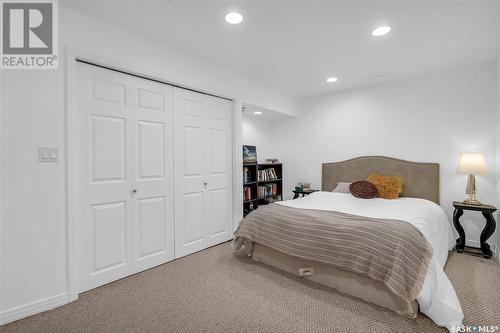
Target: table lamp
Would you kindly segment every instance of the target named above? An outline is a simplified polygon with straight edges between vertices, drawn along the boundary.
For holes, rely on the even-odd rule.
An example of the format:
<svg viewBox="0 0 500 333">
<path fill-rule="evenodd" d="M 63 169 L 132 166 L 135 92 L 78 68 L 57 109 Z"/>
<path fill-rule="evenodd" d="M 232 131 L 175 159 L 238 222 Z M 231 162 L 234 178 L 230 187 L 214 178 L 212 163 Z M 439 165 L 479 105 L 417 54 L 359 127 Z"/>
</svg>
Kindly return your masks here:
<svg viewBox="0 0 500 333">
<path fill-rule="evenodd" d="M 457 172 L 463 174 L 468 174 L 468 178 L 466 190 L 467 199 L 462 203 L 473 205 L 482 205 L 476 198 L 476 194 L 475 175 L 480 174 L 486 173 L 486 166 L 483 154 L 475 152 L 468 152 L 462 154 L 459 166 Z"/>
</svg>

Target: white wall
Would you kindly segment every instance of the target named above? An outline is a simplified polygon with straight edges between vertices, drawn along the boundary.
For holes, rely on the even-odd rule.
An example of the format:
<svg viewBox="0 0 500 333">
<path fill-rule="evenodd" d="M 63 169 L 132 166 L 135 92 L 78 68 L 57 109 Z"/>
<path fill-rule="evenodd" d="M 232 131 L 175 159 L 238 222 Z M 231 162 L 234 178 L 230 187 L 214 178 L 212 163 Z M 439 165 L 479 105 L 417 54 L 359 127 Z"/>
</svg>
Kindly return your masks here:
<svg viewBox="0 0 500 333">
<path fill-rule="evenodd" d="M 268 158 L 274 158 L 272 146 L 272 132 L 271 128 L 272 124 L 271 120 L 265 119 L 261 119 L 254 117 L 243 116 L 242 121 L 242 143 L 245 145 L 252 145 L 256 146 L 257 150 L 257 157 L 259 162 L 264 161 Z"/>
<path fill-rule="evenodd" d="M 50 297 L 58 296 L 65 291 L 65 214 L 64 163 L 38 163 L 37 150 L 38 146 L 54 146 L 64 150 L 64 99 L 61 75 L 56 71 L 4 71 L 2 77 L 2 103 L 1 107 L 2 119 L 1 137 L 2 147 L 2 222 L 1 257 L 2 273 L 2 310 L 4 311 Z"/>
<path fill-rule="evenodd" d="M 59 70 L 1 71 L 1 111 L 2 211 L 0 243 L 1 267 L 0 288 L 2 292 L 0 306 L 0 324 L 65 301 L 67 289 L 66 274 L 66 259 L 65 147 L 65 62 L 61 61 Z M 240 100 L 285 113 L 293 114 L 297 111 L 294 101 L 271 90 L 246 81 L 243 77 L 207 62 L 179 52 L 72 11 L 61 6 L 60 13 L 61 58 L 63 54 L 62 47 L 67 46 L 115 61 L 118 66 L 129 65 L 142 73 L 197 88 L 226 95 L 238 96 Z M 39 146 L 51 146 L 60 148 L 60 163 L 37 163 L 37 150 Z"/>
<path fill-rule="evenodd" d="M 490 63 L 367 87 L 309 99 L 301 106 L 302 110 L 297 117 L 273 127 L 274 150 L 284 165 L 285 191 L 290 198 L 293 186 L 300 181 L 311 182 L 314 187 L 321 188 L 321 163 L 339 161 L 363 155 L 384 155 L 408 160 L 426 162 L 439 162 L 441 169 L 441 204 L 451 216 L 453 200 L 462 200 L 465 196 L 466 175 L 458 175 L 456 171 L 462 151 L 483 151 L 490 172 L 486 175 L 477 177 L 479 199 L 486 203 L 497 204 L 496 187 L 496 79 L 496 63 Z M 484 222 L 481 215 L 465 213 L 463 219 L 475 218 L 480 223 L 465 223 L 466 232 L 476 246 Z"/>
</svg>

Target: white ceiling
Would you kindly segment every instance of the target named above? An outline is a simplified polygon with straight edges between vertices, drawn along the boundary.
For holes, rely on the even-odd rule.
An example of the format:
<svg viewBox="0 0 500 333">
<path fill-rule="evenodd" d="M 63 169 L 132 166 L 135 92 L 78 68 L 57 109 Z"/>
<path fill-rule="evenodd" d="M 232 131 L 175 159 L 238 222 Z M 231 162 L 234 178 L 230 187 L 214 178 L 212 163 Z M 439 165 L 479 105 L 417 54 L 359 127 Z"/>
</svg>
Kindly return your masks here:
<svg viewBox="0 0 500 333">
<path fill-rule="evenodd" d="M 370 1 L 361 2 L 343 1 L 251 1 L 243 2 L 221 1 L 71 1 L 65 0 L 63 4 L 76 10 L 196 56 L 201 57 L 239 73 L 251 80 L 296 98 L 301 98 L 333 91 L 427 73 L 434 71 L 493 60 L 497 57 L 498 43 L 498 2 L 464 1 L 422 1 L 418 2 Z M 244 22 L 239 25 L 230 25 L 224 22 L 225 13 L 236 9 L 244 15 Z M 371 35 L 372 28 L 382 24 L 389 24 L 393 28 L 389 35 L 377 38 Z M 339 82 L 328 85 L 324 80 L 329 76 L 338 76 Z"/>
<path fill-rule="evenodd" d="M 264 119 L 272 121 L 279 120 L 284 120 L 289 119 L 294 117 L 289 115 L 276 111 L 264 108 L 250 104 L 244 102 L 242 112 L 244 117 Z M 253 112 L 261 112 L 260 114 L 256 114 Z"/>
</svg>

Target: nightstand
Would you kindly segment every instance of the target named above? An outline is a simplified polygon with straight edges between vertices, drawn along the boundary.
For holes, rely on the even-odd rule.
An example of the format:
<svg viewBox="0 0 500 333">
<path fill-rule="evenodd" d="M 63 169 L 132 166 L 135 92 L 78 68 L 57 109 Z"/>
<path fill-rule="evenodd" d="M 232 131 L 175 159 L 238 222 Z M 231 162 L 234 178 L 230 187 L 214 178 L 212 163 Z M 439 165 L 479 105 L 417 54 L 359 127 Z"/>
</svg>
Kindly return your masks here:
<svg viewBox="0 0 500 333">
<path fill-rule="evenodd" d="M 294 195 L 293 199 L 297 199 L 299 196 L 300 193 L 302 196 L 303 197 L 319 190 L 311 189 L 304 189 L 302 190 L 293 190 Z"/>
<path fill-rule="evenodd" d="M 482 254 L 483 258 L 490 258 L 492 255 L 492 251 L 490 250 L 490 246 L 486 242 L 493 233 L 496 227 L 496 222 L 494 218 L 492 213 L 496 211 L 496 207 L 489 205 L 471 205 L 460 202 L 453 201 L 453 205 L 455 208 L 453 215 L 453 221 L 455 228 L 459 234 L 460 237 L 456 240 L 456 249 L 459 253 L 465 251 L 465 233 L 463 228 L 460 224 L 459 218 L 463 215 L 463 210 L 477 211 L 481 212 L 485 219 L 486 219 L 486 223 L 480 237 L 480 242 Z"/>
</svg>

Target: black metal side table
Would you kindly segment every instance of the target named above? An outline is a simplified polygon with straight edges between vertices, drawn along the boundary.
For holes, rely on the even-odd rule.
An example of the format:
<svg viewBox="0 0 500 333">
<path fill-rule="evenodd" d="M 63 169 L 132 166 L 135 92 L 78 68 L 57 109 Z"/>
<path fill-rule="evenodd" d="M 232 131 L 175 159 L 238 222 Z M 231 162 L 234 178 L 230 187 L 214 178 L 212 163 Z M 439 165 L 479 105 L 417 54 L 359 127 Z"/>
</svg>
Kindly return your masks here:
<svg viewBox="0 0 500 333">
<path fill-rule="evenodd" d="M 486 223 L 480 237 L 480 241 L 482 256 L 485 258 L 489 258 L 493 255 L 489 245 L 486 242 L 495 230 L 496 226 L 496 222 L 494 218 L 492 213 L 496 211 L 496 207 L 489 205 L 471 205 L 460 202 L 453 201 L 453 205 L 455 208 L 453 215 L 453 221 L 455 228 L 459 234 L 460 237 L 456 240 L 456 249 L 459 253 L 465 251 L 465 233 L 463 228 L 461 225 L 459 220 L 462 215 L 464 210 L 477 211 L 481 212 L 486 219 Z"/>
</svg>

